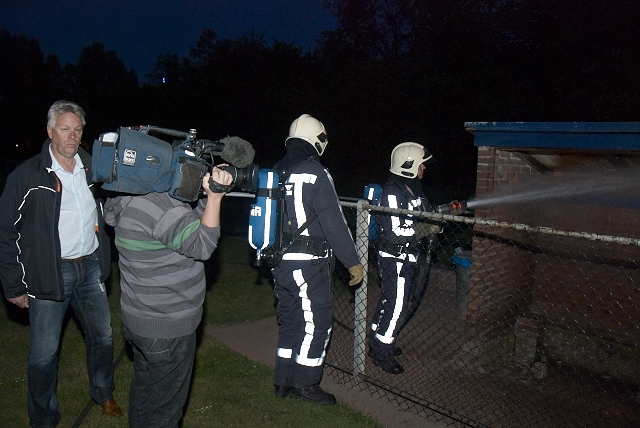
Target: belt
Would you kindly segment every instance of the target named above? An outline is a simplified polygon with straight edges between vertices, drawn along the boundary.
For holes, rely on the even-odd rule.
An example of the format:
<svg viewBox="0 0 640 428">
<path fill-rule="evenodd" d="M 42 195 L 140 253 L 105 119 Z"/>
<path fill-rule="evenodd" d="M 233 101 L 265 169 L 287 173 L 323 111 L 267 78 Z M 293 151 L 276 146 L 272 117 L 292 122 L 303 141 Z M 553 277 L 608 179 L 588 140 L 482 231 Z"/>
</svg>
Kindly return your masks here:
<svg viewBox="0 0 640 428">
<path fill-rule="evenodd" d="M 397 257 L 403 254 L 418 255 L 420 252 L 419 248 L 412 247 L 408 247 L 402 244 L 392 244 L 385 242 L 381 242 L 378 248 L 379 251 L 382 251 Z"/>
<path fill-rule="evenodd" d="M 284 252 L 295 253 L 302 253 L 317 256 L 326 256 L 330 245 L 322 238 L 307 236 L 299 236 L 292 242 L 291 242 L 287 248 L 283 248 Z M 282 240 L 290 241 L 290 235 L 284 235 Z"/>
<path fill-rule="evenodd" d="M 62 262 L 77 262 L 81 261 L 86 258 L 90 256 L 89 255 L 85 255 L 77 258 L 70 259 L 62 258 Z"/>
</svg>

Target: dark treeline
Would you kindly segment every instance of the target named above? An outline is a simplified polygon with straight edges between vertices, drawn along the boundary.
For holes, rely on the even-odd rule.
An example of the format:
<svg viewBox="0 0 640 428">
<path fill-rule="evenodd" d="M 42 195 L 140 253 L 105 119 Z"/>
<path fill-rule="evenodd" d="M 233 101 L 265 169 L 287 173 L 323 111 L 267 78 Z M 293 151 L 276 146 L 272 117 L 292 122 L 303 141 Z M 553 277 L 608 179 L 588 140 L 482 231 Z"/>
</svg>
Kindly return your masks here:
<svg viewBox="0 0 640 428">
<path fill-rule="evenodd" d="M 127 69 L 116 53 L 98 42 L 83 48 L 75 64 L 61 65 L 55 56 L 44 56 L 37 40 L 0 30 L 0 120 L 3 124 L 3 157 L 24 158 L 38 150 L 45 137 L 45 110 L 57 99 L 70 99 L 82 105 L 88 113 L 84 141 L 88 148 L 100 133 L 116 130 L 120 126 L 147 124 L 182 130 L 197 129 L 199 137 L 214 139 L 236 134 L 256 146 L 256 163 L 270 167 L 284 152 L 283 144 L 290 122 L 301 113 L 310 113 L 326 123 L 330 144 L 322 161 L 332 170 L 340 196 L 359 196 L 365 183 L 384 180 L 389 164 L 389 152 L 399 141 L 423 142 L 437 159 L 428 169 L 427 185 L 440 192 L 435 199 L 469 198 L 475 189 L 476 154 L 472 135 L 464 131 L 465 121 L 638 121 L 640 89 L 640 6 L 633 0 L 478 0 L 328 0 L 324 3 L 338 19 L 337 29 L 323 33 L 316 49 L 306 53 L 301 47 L 277 41 L 268 43 L 261 34 L 249 33 L 237 39 L 218 38 L 214 29 L 204 29 L 186 57 L 170 54 L 159 56 L 152 71 L 140 82 L 134 71 Z"/>
</svg>

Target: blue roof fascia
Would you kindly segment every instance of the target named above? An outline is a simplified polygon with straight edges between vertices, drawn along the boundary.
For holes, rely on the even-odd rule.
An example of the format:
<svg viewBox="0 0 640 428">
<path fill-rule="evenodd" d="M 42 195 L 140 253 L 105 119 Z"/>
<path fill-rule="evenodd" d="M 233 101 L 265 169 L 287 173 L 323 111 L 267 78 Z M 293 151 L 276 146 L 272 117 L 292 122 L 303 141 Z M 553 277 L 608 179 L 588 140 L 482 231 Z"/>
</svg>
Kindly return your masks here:
<svg viewBox="0 0 640 428">
<path fill-rule="evenodd" d="M 520 148 L 598 150 L 640 150 L 640 122 L 464 122 L 465 130 L 474 134 L 474 146 L 480 146 Z"/>
</svg>

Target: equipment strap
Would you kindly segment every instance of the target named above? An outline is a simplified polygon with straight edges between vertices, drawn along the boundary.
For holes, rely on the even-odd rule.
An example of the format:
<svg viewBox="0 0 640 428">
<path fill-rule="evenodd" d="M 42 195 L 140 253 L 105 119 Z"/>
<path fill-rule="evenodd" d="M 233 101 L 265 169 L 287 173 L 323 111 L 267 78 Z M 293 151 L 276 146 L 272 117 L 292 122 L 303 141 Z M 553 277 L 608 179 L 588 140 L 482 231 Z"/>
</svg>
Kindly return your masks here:
<svg viewBox="0 0 640 428">
<path fill-rule="evenodd" d="M 284 197 L 284 193 L 282 189 L 278 186 L 279 187 L 271 188 L 259 188 L 256 192 L 256 196 L 261 196 L 276 200 L 280 200 Z"/>
<path fill-rule="evenodd" d="M 301 234 L 317 217 L 317 213 L 315 213 L 307 219 L 291 236 L 291 240 L 286 244 L 283 242 L 281 246 L 283 253 L 287 252 L 291 245 Z M 313 158 L 309 158 L 302 161 L 296 164 L 285 170 L 280 171 L 280 181 L 278 188 L 280 190 L 287 180 L 292 170 L 298 166 L 306 162 L 316 162 Z M 280 215 L 282 220 L 286 208 L 284 191 L 280 191 L 283 193 L 277 194 L 283 203 L 283 206 Z M 282 231 L 279 233 L 283 233 Z"/>
<path fill-rule="evenodd" d="M 317 218 L 317 214 L 314 213 L 311 217 L 310 217 L 291 235 L 291 239 L 288 244 L 283 244 L 282 246 L 283 252 L 287 252 L 291 246 L 292 243 L 298 239 L 303 231 Z"/>
<path fill-rule="evenodd" d="M 322 238 L 307 236 L 299 236 L 299 237 L 291 241 L 291 243 L 287 249 L 287 252 L 294 253 L 301 253 L 308 254 L 316 256 L 325 256 L 328 254 L 329 246 L 327 242 Z"/>
</svg>

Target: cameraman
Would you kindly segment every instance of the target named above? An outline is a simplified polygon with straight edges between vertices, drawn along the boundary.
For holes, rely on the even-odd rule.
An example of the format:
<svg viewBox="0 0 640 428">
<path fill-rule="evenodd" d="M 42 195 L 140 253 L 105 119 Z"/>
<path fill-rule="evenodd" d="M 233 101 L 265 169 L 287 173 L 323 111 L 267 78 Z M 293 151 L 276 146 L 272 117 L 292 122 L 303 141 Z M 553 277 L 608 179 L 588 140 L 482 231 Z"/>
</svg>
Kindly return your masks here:
<svg viewBox="0 0 640 428">
<path fill-rule="evenodd" d="M 167 192 L 133 196 L 118 196 L 108 199 L 105 205 L 104 221 L 115 228 L 115 243 L 119 253 L 121 307 L 124 335 L 132 347 L 134 356 L 134 374 L 130 385 L 129 406 L 129 427 L 178 427 L 189 390 L 196 348 L 196 329 L 201 322 L 206 286 L 203 260 L 208 260 L 217 246 L 220 233 L 220 207 L 224 193 L 233 180 L 231 174 L 215 166 L 201 181 L 207 198 L 200 199 L 196 208 L 169 196 Z M 210 188 L 210 177 L 214 188 Z"/>
</svg>

